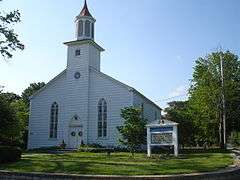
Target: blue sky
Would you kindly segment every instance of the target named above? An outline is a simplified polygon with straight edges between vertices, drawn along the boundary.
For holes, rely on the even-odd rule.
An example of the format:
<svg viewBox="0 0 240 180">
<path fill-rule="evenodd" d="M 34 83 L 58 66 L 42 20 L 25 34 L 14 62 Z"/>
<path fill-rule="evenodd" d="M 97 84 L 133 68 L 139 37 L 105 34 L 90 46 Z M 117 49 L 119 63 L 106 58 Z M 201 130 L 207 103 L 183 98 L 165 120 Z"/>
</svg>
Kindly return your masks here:
<svg viewBox="0 0 240 180">
<path fill-rule="evenodd" d="M 194 62 L 197 58 L 217 49 L 220 45 L 226 50 L 230 50 L 240 56 L 240 0 L 234 0 L 125 0 L 88 0 L 88 5 L 91 13 L 96 19 L 95 41 L 107 50 L 102 55 L 102 62 L 101 67 L 103 72 L 127 84 L 136 88 L 161 106 L 165 106 L 165 101 L 158 101 L 186 93 L 192 74 Z M 19 9 L 22 14 L 22 22 L 15 26 L 21 40 L 26 45 L 26 49 L 22 52 L 18 51 L 10 61 L 6 62 L 2 60 L 0 62 L 0 85 L 5 86 L 5 91 L 11 91 L 19 94 L 32 82 L 37 82 L 42 81 L 47 82 L 63 70 L 66 66 L 66 48 L 62 43 L 67 41 L 74 40 L 74 34 L 75 28 L 74 19 L 79 13 L 83 5 L 83 0 L 43 0 L 39 1 L 27 0 L 4 0 L 0 4 L 0 8 L 6 12 L 15 9 Z M 185 97 L 173 99 L 178 100 Z"/>
</svg>

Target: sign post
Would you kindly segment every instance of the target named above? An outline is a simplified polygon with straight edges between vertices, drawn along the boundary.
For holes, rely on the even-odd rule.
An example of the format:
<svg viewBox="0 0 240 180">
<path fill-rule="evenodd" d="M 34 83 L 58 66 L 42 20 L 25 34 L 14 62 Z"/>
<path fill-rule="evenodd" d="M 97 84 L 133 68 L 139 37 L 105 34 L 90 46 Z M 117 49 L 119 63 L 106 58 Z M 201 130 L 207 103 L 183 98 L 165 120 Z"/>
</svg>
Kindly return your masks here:
<svg viewBox="0 0 240 180">
<path fill-rule="evenodd" d="M 178 123 L 173 122 L 171 121 L 166 120 L 162 121 L 157 121 L 147 125 L 147 153 L 149 158 L 151 155 L 151 148 L 155 146 L 174 146 L 174 155 L 177 156 L 178 156 L 178 128 L 177 130 Z"/>
</svg>

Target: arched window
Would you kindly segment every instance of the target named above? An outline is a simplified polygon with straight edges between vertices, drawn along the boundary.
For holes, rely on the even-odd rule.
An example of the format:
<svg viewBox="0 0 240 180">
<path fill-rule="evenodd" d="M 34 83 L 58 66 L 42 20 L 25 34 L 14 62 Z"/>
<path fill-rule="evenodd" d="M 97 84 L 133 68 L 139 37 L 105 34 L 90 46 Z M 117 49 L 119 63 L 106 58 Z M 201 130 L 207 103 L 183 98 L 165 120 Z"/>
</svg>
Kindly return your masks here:
<svg viewBox="0 0 240 180">
<path fill-rule="evenodd" d="M 90 21 L 88 20 L 86 20 L 85 25 L 85 36 L 89 37 L 90 35 Z"/>
<path fill-rule="evenodd" d="M 81 19 L 78 23 L 78 36 L 82 36 L 83 34 L 83 21 Z"/>
<path fill-rule="evenodd" d="M 94 23 L 92 23 L 91 34 L 92 38 L 94 38 Z"/>
<path fill-rule="evenodd" d="M 57 134 L 58 118 L 58 104 L 55 102 L 54 102 L 51 107 L 50 122 L 50 133 L 49 137 L 52 138 L 57 138 Z"/>
<path fill-rule="evenodd" d="M 106 99 L 100 99 L 98 103 L 98 137 L 106 137 L 107 135 L 107 104 L 105 100 Z"/>
</svg>

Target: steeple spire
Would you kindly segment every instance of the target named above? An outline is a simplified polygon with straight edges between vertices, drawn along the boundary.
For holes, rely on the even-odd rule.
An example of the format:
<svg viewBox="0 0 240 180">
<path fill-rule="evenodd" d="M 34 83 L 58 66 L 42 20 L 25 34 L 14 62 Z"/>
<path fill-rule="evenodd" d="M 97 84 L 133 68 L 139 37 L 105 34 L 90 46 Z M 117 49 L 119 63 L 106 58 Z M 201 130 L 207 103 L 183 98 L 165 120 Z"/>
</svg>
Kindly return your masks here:
<svg viewBox="0 0 240 180">
<path fill-rule="evenodd" d="M 76 26 L 76 36 L 77 40 L 94 40 L 94 24 L 96 20 L 93 17 L 90 13 L 88 9 L 87 2 L 86 0 L 84 1 L 84 5 L 83 8 L 80 13 L 76 18 L 75 20 Z"/>
<path fill-rule="evenodd" d="M 80 16 L 87 16 L 92 17 L 92 16 L 88 9 L 87 2 L 86 0 L 85 0 L 83 9 L 82 10 L 80 13 Z"/>
</svg>

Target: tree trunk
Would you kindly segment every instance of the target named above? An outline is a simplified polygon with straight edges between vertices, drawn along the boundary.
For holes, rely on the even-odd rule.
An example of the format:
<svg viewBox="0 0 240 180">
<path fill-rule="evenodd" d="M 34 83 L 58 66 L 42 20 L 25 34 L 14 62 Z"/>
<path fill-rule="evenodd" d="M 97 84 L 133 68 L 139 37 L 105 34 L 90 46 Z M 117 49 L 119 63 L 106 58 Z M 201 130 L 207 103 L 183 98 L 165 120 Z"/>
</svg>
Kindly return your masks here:
<svg viewBox="0 0 240 180">
<path fill-rule="evenodd" d="M 220 139 L 219 145 L 220 143 L 220 148 L 223 149 L 225 149 L 226 148 L 224 142 L 224 136 L 223 127 L 222 116 L 221 118 L 219 132 L 219 137 L 220 135 L 219 139 L 220 137 L 219 141 Z"/>
</svg>

